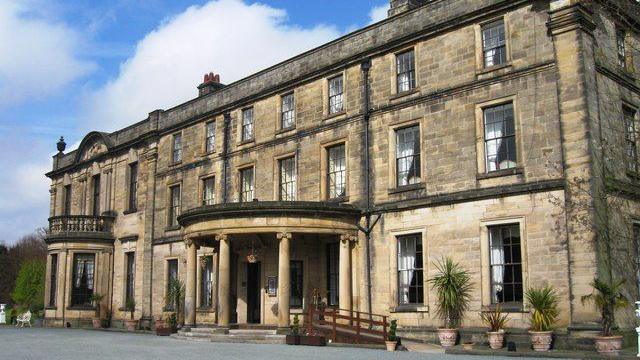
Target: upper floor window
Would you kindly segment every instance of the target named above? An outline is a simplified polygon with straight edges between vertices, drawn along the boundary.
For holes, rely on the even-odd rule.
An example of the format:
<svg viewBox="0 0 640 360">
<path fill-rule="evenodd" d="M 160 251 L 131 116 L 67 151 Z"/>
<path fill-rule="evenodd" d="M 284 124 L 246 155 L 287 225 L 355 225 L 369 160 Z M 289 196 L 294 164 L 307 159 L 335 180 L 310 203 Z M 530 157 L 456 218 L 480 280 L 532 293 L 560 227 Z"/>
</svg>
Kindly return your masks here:
<svg viewBox="0 0 640 360">
<path fill-rule="evenodd" d="M 293 127 L 295 123 L 295 101 L 294 94 L 290 93 L 282 97 L 282 102 L 281 107 L 282 105 L 281 122 L 281 129 L 288 129 Z"/>
<path fill-rule="evenodd" d="M 346 168 L 345 147 L 344 143 L 339 145 L 333 146 L 327 149 L 327 159 L 328 163 L 327 170 L 327 198 L 330 199 L 338 198 L 346 196 Z"/>
<path fill-rule="evenodd" d="M 420 134 L 419 125 L 413 126 L 396 130 L 396 176 L 397 186 L 402 186 L 419 183 L 421 174 L 420 147 Z"/>
<path fill-rule="evenodd" d="M 397 92 L 399 93 L 406 92 L 412 90 L 416 87 L 415 72 L 415 61 L 414 50 L 411 50 L 397 55 L 396 60 L 397 82 Z"/>
<path fill-rule="evenodd" d="M 253 201 L 254 197 L 254 167 L 243 169 L 240 172 L 240 202 L 246 202 Z"/>
<path fill-rule="evenodd" d="M 295 160 L 294 156 L 289 158 L 279 160 L 279 172 L 280 196 L 280 201 L 296 201 L 296 181 Z"/>
<path fill-rule="evenodd" d="M 52 254 L 51 256 L 50 279 L 49 306 L 52 307 L 56 305 L 57 282 L 58 264 L 58 254 Z"/>
<path fill-rule="evenodd" d="M 67 184 L 64 188 L 64 207 L 63 211 L 65 216 L 67 216 L 71 215 L 72 194 L 72 186 Z"/>
<path fill-rule="evenodd" d="M 214 177 L 210 177 L 203 180 L 203 190 L 202 199 L 203 205 L 207 206 L 208 205 L 214 205 L 215 203 L 215 179 Z"/>
<path fill-rule="evenodd" d="M 253 108 L 248 108 L 242 111 L 242 131 L 241 140 L 243 141 L 252 140 L 254 137 L 254 112 Z"/>
<path fill-rule="evenodd" d="M 423 250 L 421 234 L 409 235 L 397 237 L 398 245 L 398 293 L 399 305 L 420 304 L 424 304 L 423 255 Z"/>
<path fill-rule="evenodd" d="M 522 261 L 520 231 L 518 224 L 509 224 L 489 227 L 489 237 L 491 284 L 491 298 L 492 304 L 505 304 L 517 306 L 522 303 L 523 297 L 523 286 Z"/>
<path fill-rule="evenodd" d="M 92 203 L 92 215 L 95 216 L 99 216 L 100 214 L 100 175 L 95 175 L 92 179 L 93 192 Z"/>
<path fill-rule="evenodd" d="M 638 173 L 637 141 L 636 137 L 635 120 L 635 114 L 636 112 L 632 109 L 623 106 L 623 112 L 625 131 L 625 140 L 626 158 L 627 170 L 634 173 Z"/>
<path fill-rule="evenodd" d="M 616 36 L 617 54 L 618 64 L 621 68 L 626 69 L 627 67 L 626 56 L 627 58 L 626 37 L 626 32 L 619 30 L 616 32 Z"/>
<path fill-rule="evenodd" d="M 506 63 L 506 44 L 505 27 L 503 19 L 483 26 L 482 27 L 481 31 L 482 35 L 482 41 L 484 64 L 485 67 L 490 67 L 500 65 Z"/>
<path fill-rule="evenodd" d="M 205 124 L 205 149 L 206 153 L 211 153 L 215 151 L 215 123 L 216 122 L 212 121 Z"/>
<path fill-rule="evenodd" d="M 168 224 L 171 227 L 178 225 L 177 219 L 180 214 L 181 210 L 181 188 L 179 184 L 174 186 L 170 187 L 169 209 Z"/>
<path fill-rule="evenodd" d="M 182 161 L 182 135 L 181 133 L 177 133 L 173 135 L 172 154 L 172 159 L 173 163 L 178 163 Z"/>
<path fill-rule="evenodd" d="M 329 114 L 333 114 L 337 113 L 342 112 L 344 108 L 343 99 L 343 76 L 341 75 L 330 79 L 329 82 Z"/>
<path fill-rule="evenodd" d="M 133 163 L 129 165 L 129 202 L 128 206 L 130 211 L 135 211 L 137 208 L 137 199 L 138 177 L 138 163 Z"/>
<path fill-rule="evenodd" d="M 93 294 L 94 284 L 94 272 L 95 256 L 94 254 L 76 253 L 73 259 L 73 278 L 71 302 L 71 306 L 92 306 L 91 298 Z"/>
<path fill-rule="evenodd" d="M 484 134 L 486 161 L 486 168 L 488 172 L 493 171 L 507 169 L 516 167 L 517 163 L 517 158 L 515 132 L 513 104 L 509 103 L 501 105 L 485 108 L 483 111 L 484 123 Z"/>
</svg>

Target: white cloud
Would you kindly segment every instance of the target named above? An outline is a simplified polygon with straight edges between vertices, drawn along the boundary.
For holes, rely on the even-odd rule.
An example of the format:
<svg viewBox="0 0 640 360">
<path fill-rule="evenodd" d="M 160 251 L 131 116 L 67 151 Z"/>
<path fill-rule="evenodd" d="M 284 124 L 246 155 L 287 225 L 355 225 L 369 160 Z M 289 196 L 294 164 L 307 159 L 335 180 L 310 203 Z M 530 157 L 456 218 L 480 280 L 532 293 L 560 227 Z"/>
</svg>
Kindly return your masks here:
<svg viewBox="0 0 640 360">
<path fill-rule="evenodd" d="M 375 7 L 370 10 L 369 15 L 370 23 L 375 23 L 379 21 L 381 21 L 387 18 L 389 7 L 389 3 L 385 3 L 385 4 L 378 6 Z"/>
<path fill-rule="evenodd" d="M 0 59 L 0 107 L 17 104 L 27 100 L 36 100 L 54 94 L 72 81 L 82 77 L 94 69 L 94 65 L 79 58 L 77 52 L 81 42 L 79 34 L 65 25 L 41 17 L 37 9 L 33 9 L 25 2 L 0 0 Z"/>
<path fill-rule="evenodd" d="M 158 108 L 168 108 L 195 97 L 197 93 L 196 87 L 202 80 L 203 74 L 212 71 L 220 74 L 222 83 L 230 83 L 337 37 L 341 34 L 335 27 L 319 26 L 308 29 L 286 26 L 286 11 L 259 4 L 246 5 L 242 0 L 216 0 L 201 6 L 192 6 L 182 13 L 166 21 L 137 44 L 135 54 L 122 65 L 118 76 L 89 97 L 86 113 L 88 130 L 93 129 L 111 131 L 145 118 L 148 112 Z"/>
</svg>

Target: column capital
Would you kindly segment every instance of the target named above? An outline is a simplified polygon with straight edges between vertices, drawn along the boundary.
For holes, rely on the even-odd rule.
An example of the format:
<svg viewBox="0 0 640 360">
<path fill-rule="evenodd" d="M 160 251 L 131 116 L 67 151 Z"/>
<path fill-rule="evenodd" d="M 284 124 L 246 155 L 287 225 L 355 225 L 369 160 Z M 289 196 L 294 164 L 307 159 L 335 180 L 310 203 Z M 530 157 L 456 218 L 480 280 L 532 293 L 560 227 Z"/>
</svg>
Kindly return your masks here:
<svg viewBox="0 0 640 360">
<path fill-rule="evenodd" d="M 288 232 L 279 232 L 281 233 L 277 233 L 276 236 L 278 240 L 282 240 L 284 238 L 291 240 L 292 236 L 292 234 Z"/>
<path fill-rule="evenodd" d="M 344 234 L 340 235 L 340 241 L 344 244 L 357 242 L 358 238 L 358 236 L 353 234 Z"/>
<path fill-rule="evenodd" d="M 186 246 L 186 247 L 190 247 L 195 244 L 195 240 L 189 237 L 185 237 L 183 240 Z"/>
<path fill-rule="evenodd" d="M 216 234 L 215 237 L 215 241 L 219 241 L 217 242 L 223 241 L 227 241 L 228 239 L 228 235 L 223 233 L 219 234 Z"/>
</svg>

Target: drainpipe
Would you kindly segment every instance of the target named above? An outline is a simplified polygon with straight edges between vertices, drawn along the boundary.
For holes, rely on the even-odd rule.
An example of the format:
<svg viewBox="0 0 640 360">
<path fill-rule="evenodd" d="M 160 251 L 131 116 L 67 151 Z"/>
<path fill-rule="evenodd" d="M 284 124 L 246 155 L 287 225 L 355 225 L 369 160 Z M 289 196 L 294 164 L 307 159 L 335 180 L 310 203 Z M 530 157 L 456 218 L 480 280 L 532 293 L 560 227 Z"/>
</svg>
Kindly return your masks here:
<svg viewBox="0 0 640 360">
<path fill-rule="evenodd" d="M 229 131 L 230 127 L 231 119 L 230 113 L 224 113 L 224 125 L 223 148 L 222 156 L 223 160 L 223 203 L 227 203 L 228 201 L 227 176 L 228 160 L 229 135 Z"/>
<path fill-rule="evenodd" d="M 361 68 L 363 79 L 363 107 L 363 113 L 365 125 L 364 143 L 365 149 L 365 189 L 366 199 L 365 222 L 365 229 L 359 228 L 365 233 L 366 263 L 367 298 L 367 303 L 369 315 L 369 320 L 372 321 L 372 295 L 371 272 L 371 228 L 371 203 L 370 180 L 370 172 L 371 174 L 370 163 L 369 134 L 370 106 L 369 81 L 369 73 L 371 66 L 371 60 L 368 58 L 361 63 Z"/>
</svg>

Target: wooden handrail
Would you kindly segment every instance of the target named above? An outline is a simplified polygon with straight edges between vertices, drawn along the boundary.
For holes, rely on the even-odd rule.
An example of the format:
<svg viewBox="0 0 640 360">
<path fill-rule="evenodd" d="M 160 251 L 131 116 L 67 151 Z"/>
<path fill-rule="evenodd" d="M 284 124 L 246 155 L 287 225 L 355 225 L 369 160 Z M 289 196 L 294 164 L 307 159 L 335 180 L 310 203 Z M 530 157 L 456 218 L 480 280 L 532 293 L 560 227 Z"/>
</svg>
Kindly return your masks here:
<svg viewBox="0 0 640 360">
<path fill-rule="evenodd" d="M 331 338 L 335 342 L 338 328 L 352 331 L 356 335 L 350 334 L 354 339 L 356 343 L 360 343 L 362 334 L 367 334 L 381 337 L 381 341 L 385 341 L 387 337 L 387 316 L 346 309 L 335 308 L 317 309 L 312 306 L 310 306 L 307 312 L 307 326 L 308 332 L 312 331 L 315 315 L 318 315 L 317 320 L 320 325 L 325 325 L 328 323 L 327 318 L 330 318 L 331 332 Z M 371 329 L 374 326 L 381 326 L 382 330 Z M 382 320 L 373 320 L 373 317 L 380 317 Z M 339 323 L 338 320 L 345 320 L 345 323 Z M 368 326 L 363 328 L 363 325 Z M 345 313 L 349 315 L 341 314 Z"/>
</svg>

